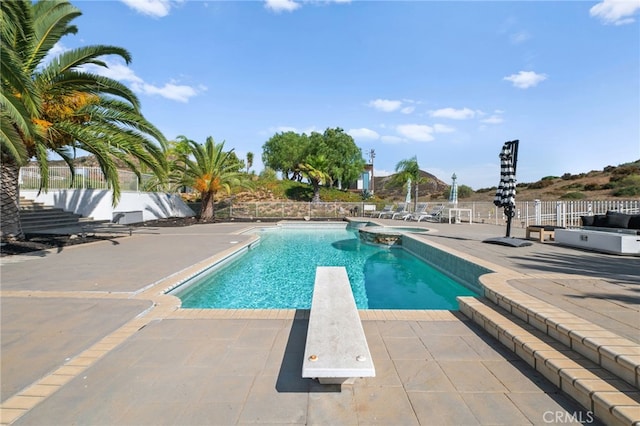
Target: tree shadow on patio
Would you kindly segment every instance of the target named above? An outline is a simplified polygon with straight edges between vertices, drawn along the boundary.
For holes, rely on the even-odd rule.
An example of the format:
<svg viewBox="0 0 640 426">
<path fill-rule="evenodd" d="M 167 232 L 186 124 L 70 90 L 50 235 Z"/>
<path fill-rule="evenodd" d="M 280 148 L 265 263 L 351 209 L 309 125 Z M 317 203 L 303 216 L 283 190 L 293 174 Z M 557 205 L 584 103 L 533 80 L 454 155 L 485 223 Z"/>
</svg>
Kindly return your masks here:
<svg viewBox="0 0 640 426">
<path fill-rule="evenodd" d="M 638 272 L 640 269 L 640 258 L 628 257 L 612 255 L 599 255 L 563 254 L 555 252 L 553 253 L 538 253 L 530 254 L 526 257 L 520 256 L 516 256 L 512 257 L 515 261 L 519 261 L 521 266 L 527 269 L 531 269 L 538 270 L 550 273 L 586 275 L 631 284 L 640 285 L 640 281 Z"/>
</svg>

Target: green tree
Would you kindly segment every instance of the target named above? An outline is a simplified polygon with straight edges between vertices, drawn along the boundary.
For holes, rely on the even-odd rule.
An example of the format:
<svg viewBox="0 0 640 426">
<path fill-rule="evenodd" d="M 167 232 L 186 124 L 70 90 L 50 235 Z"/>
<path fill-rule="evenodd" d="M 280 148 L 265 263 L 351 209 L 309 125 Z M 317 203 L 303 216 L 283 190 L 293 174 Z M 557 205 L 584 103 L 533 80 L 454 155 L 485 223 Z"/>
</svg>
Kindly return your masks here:
<svg viewBox="0 0 640 426">
<path fill-rule="evenodd" d="M 304 160 L 307 154 L 307 149 L 309 142 L 306 134 L 300 135 L 291 131 L 287 132 L 277 133 L 268 140 L 263 146 L 263 150 L 262 159 L 265 166 L 277 171 L 280 171 L 285 179 L 297 180 L 301 180 L 302 176 L 298 167 Z"/>
<path fill-rule="evenodd" d="M 321 153 L 326 156 L 328 164 L 328 172 L 334 185 L 339 187 L 346 186 L 354 182 L 359 178 L 363 171 L 365 162 L 362 156 L 361 149 L 357 147 L 352 137 L 346 133 L 340 127 L 334 128 L 327 128 L 322 135 Z"/>
<path fill-rule="evenodd" d="M 204 146 L 192 140 L 188 140 L 189 152 L 181 155 L 179 159 L 171 165 L 170 180 L 174 185 L 190 187 L 199 192 L 201 196 L 201 207 L 199 218 L 200 222 L 208 222 L 215 219 L 215 212 L 214 208 L 217 194 L 222 191 L 229 195 L 233 187 L 242 187 L 251 188 L 245 174 L 240 171 L 238 160 L 233 151 L 224 152 L 224 142 L 217 145 L 212 137 L 207 137 Z"/>
<path fill-rule="evenodd" d="M 473 195 L 474 191 L 472 188 L 466 185 L 458 185 L 458 198 L 463 199 L 463 198 L 467 198 Z M 443 192 L 443 196 L 447 199 L 449 200 L 452 187 L 450 186 Z"/>
<path fill-rule="evenodd" d="M 2 130 L 1 134 L 2 154 L 2 236 L 21 236 L 19 221 L 18 170 L 25 162 L 34 157 L 38 162 L 42 178 L 41 189 L 46 190 L 48 186 L 48 153 L 54 152 L 67 162 L 73 174 L 72 156 L 78 148 L 95 156 L 113 192 L 113 205 L 119 200 L 120 190 L 116 162 L 124 163 L 140 177 L 140 168 L 145 167 L 161 177 L 166 171 L 162 147 L 166 141 L 160 131 L 142 116 L 138 99 L 127 87 L 116 81 L 85 71 L 84 65 L 107 66 L 101 58 L 107 55 L 119 56 L 129 64 L 131 58 L 129 52 L 119 47 L 100 45 L 87 46 L 65 52 L 45 63 L 44 59 L 59 40 L 66 35 L 77 33 L 77 27 L 70 23 L 82 13 L 66 0 L 30 2 L 26 0 L 2 1 L 2 98 Z"/>
</svg>

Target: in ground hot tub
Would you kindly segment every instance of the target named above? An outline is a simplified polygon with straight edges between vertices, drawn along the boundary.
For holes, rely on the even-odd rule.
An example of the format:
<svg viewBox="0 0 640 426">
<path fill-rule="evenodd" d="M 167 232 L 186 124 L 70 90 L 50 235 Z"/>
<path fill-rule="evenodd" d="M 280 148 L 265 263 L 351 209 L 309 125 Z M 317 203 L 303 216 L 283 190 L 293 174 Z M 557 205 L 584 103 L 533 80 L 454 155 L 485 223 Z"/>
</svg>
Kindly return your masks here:
<svg viewBox="0 0 640 426">
<path fill-rule="evenodd" d="M 390 227 L 376 226 L 374 227 L 366 227 L 358 229 L 360 240 L 365 243 L 385 246 L 390 247 L 400 247 L 402 244 L 402 235 L 409 233 L 427 233 L 429 229 L 418 227 Z"/>
</svg>

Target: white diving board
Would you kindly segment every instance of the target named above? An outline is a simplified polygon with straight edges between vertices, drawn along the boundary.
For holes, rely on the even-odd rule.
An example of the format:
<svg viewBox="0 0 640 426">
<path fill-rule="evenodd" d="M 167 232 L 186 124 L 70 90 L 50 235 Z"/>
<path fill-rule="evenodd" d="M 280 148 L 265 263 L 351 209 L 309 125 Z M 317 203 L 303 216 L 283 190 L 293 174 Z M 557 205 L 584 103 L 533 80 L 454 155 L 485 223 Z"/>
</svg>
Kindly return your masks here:
<svg viewBox="0 0 640 426">
<path fill-rule="evenodd" d="M 317 379 L 322 384 L 349 384 L 359 377 L 375 377 L 375 370 L 367 342 L 346 271 L 345 267 L 317 267 L 302 371 L 302 377 Z"/>
</svg>

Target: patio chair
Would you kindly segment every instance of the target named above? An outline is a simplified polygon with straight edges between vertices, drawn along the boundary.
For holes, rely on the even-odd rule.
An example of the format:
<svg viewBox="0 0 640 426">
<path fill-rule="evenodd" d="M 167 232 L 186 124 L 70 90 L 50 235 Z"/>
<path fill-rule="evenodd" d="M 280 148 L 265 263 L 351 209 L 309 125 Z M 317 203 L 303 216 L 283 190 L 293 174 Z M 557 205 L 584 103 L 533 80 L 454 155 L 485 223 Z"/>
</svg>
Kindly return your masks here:
<svg viewBox="0 0 640 426">
<path fill-rule="evenodd" d="M 372 213 L 372 218 L 374 214 L 378 215 L 376 217 L 380 218 L 384 215 L 389 214 L 393 212 L 393 205 L 391 204 L 387 204 L 389 205 L 385 205 L 383 209 L 381 211 Z"/>
<path fill-rule="evenodd" d="M 406 203 L 398 203 L 397 207 L 393 210 L 383 213 L 378 217 L 381 218 L 388 217 L 392 219 L 393 219 L 398 215 L 405 213 L 406 213 Z"/>
<path fill-rule="evenodd" d="M 422 214 L 427 214 L 426 210 L 428 205 L 428 203 L 424 202 L 417 203 L 417 204 L 415 212 L 406 214 L 401 218 L 404 220 L 417 220 L 418 216 Z"/>
<path fill-rule="evenodd" d="M 440 222 L 445 206 L 441 204 L 432 209 L 429 213 L 425 213 L 418 215 L 417 220 L 419 222 L 424 219 L 428 221 L 436 222 Z"/>
<path fill-rule="evenodd" d="M 410 214 L 409 209 L 409 205 L 406 203 L 400 203 L 395 211 L 392 215 L 391 219 L 404 219 L 404 217 L 408 214 Z"/>
</svg>

